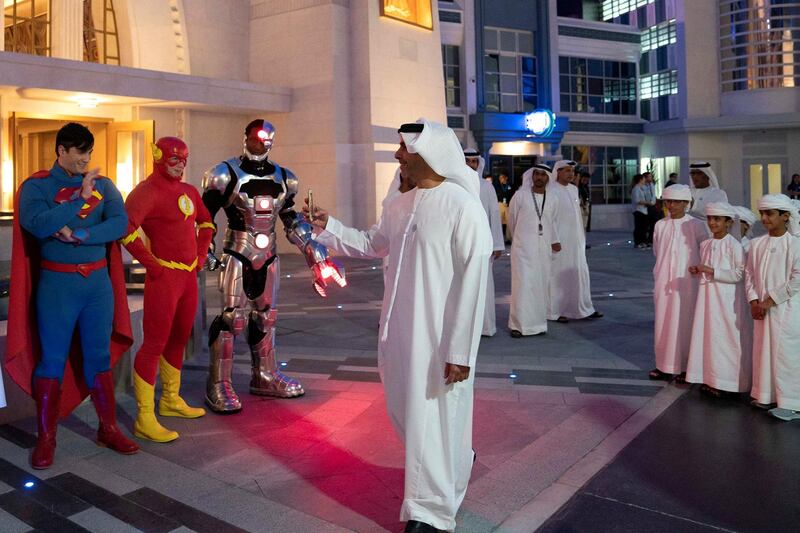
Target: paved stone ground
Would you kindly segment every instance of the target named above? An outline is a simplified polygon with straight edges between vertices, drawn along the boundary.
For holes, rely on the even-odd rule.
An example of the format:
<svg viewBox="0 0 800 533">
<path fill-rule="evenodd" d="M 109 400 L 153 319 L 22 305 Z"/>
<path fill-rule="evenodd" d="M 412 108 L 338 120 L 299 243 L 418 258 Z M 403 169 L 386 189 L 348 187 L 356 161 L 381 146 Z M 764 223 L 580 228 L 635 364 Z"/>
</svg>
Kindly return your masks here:
<svg viewBox="0 0 800 533">
<path fill-rule="evenodd" d="M 295 400 L 262 399 L 248 394 L 249 360 L 244 343 L 237 344 L 235 384 L 245 404 L 242 414 L 223 416 L 211 414 L 196 420 L 165 419 L 162 423 L 180 432 L 182 438 L 171 444 L 142 443 L 142 453 L 123 458 L 91 442 L 97 418 L 86 403 L 60 426 L 55 467 L 45 471 L 30 471 L 28 460 L 36 425 L 31 418 L 0 428 L 0 530 L 181 531 L 401 531 L 398 515 L 402 496 L 402 448 L 388 421 L 376 366 L 377 329 L 382 288 L 380 262 L 347 262 L 349 287 L 321 300 L 314 293 L 300 258 L 288 255 L 283 261 L 279 310 L 278 353 L 286 372 L 303 380 L 307 395 Z M 646 373 L 652 366 L 652 254 L 630 248 L 627 233 L 591 233 L 589 256 L 595 305 L 607 315 L 604 319 L 551 325 L 547 336 L 511 339 L 506 328 L 511 274 L 508 255 L 496 262 L 498 335 L 482 340 L 477 371 L 474 446 L 478 456 L 468 494 L 458 518 L 458 531 L 531 531 L 540 526 L 685 390 L 648 381 Z M 208 353 L 202 353 L 185 365 L 183 393 L 190 403 L 201 405 Z M 135 410 L 133 398 L 119 395 L 119 420 L 130 430 Z M 219 296 L 209 278 L 208 317 L 216 312 Z"/>
</svg>

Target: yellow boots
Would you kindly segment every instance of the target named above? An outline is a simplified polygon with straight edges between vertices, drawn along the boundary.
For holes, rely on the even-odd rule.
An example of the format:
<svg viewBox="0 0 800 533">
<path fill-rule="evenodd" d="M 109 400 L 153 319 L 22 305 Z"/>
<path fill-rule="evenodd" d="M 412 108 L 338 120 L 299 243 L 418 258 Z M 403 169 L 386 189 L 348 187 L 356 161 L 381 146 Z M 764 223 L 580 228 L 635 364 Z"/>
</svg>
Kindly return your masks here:
<svg viewBox="0 0 800 533">
<path fill-rule="evenodd" d="M 164 428 L 158 421 L 155 416 L 154 409 L 154 386 L 148 383 L 143 379 L 134 370 L 134 390 L 138 408 L 137 418 L 134 423 L 134 435 L 137 437 L 150 440 L 157 442 L 169 442 L 176 439 L 180 436 L 177 432 Z"/>
<path fill-rule="evenodd" d="M 149 384 L 134 371 L 134 387 L 138 408 L 138 413 L 134 425 L 134 434 L 138 437 L 158 442 L 169 442 L 178 438 L 179 434 L 162 426 L 158 421 L 155 415 L 154 386 Z M 185 418 L 197 418 L 206 414 L 204 409 L 191 407 L 179 396 L 180 382 L 180 371 L 168 363 L 162 356 L 159 363 L 162 386 L 162 396 L 159 402 L 159 415 L 164 416 L 169 416 Z"/>
<path fill-rule="evenodd" d="M 190 407 L 179 395 L 180 383 L 180 371 L 168 363 L 162 355 L 159 362 L 162 387 L 162 396 L 159 402 L 159 414 L 162 416 L 169 416 L 185 418 L 197 418 L 205 415 L 205 410 L 201 408 Z"/>
</svg>

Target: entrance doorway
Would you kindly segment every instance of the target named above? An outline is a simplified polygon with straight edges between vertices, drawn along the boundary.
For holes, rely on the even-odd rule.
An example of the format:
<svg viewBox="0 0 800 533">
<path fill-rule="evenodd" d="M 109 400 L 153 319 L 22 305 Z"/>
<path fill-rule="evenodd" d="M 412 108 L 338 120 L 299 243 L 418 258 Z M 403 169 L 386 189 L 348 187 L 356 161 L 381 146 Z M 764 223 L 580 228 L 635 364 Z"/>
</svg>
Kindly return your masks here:
<svg viewBox="0 0 800 533">
<path fill-rule="evenodd" d="M 71 121 L 79 122 L 87 126 L 94 136 L 95 140 L 90 168 L 100 167 L 101 175 L 107 176 L 115 183 L 125 198 L 133 187 L 152 172 L 152 157 L 148 156 L 154 137 L 154 120 L 115 122 L 110 119 L 72 116 L 37 115 L 13 113 L 10 121 L 12 145 L 11 150 L 13 160 L 14 178 L 12 191 L 3 190 L 2 201 L 2 211 L 12 211 L 13 194 L 27 177 L 39 170 L 51 168 L 56 157 L 55 142 L 57 131 L 65 124 Z"/>
<path fill-rule="evenodd" d="M 759 160 L 750 159 L 744 161 L 745 171 L 745 175 L 748 176 L 749 192 L 749 204 L 751 209 L 756 212 L 758 211 L 757 206 L 759 198 L 766 194 L 775 194 L 782 193 L 784 189 L 784 173 L 788 166 L 788 161 L 784 158 L 776 158 L 772 160 L 761 159 Z"/>
</svg>

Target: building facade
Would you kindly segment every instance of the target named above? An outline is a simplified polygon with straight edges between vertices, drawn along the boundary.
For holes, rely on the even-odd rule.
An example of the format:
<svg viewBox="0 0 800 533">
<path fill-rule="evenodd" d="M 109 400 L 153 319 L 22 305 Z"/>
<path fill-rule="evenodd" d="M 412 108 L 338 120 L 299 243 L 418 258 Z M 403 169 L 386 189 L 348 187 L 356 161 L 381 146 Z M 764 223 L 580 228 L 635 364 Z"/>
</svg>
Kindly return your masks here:
<svg viewBox="0 0 800 533">
<path fill-rule="evenodd" d="M 630 180 L 637 172 L 653 170 L 659 189 L 673 171 L 686 184 L 691 160 L 711 160 L 732 202 L 753 206 L 761 194 L 782 191 L 793 173 L 800 172 L 800 160 L 789 148 L 800 133 L 797 91 L 800 2 L 777 0 L 564 0 L 514 1 L 456 0 L 440 3 L 448 121 L 461 131 L 462 141 L 483 151 L 490 162 L 486 171 L 496 177 L 501 172 L 517 178 L 531 163 L 532 156 L 551 160 L 562 157 L 576 160 L 591 176 L 594 228 L 626 228 L 631 225 Z M 534 108 L 546 108 L 556 113 L 558 125 L 550 136 L 534 144 L 520 117 Z"/>
<path fill-rule="evenodd" d="M 688 183 L 688 164 L 693 159 L 711 160 L 732 201 L 752 206 L 761 194 L 782 190 L 791 174 L 800 170 L 800 154 L 789 148 L 800 139 L 800 101 L 797 97 L 800 2 L 773 0 L 279 0 L 5 0 L 0 59 L 0 211 L 0 261 L 10 254 L 9 219 L 14 192 L 29 173 L 52 164 L 54 131 L 67 119 L 86 122 L 96 134 L 95 161 L 126 193 L 150 172 L 149 142 L 162 135 L 182 136 L 191 148 L 187 179 L 199 187 L 203 169 L 240 152 L 243 126 L 257 115 L 273 122 L 279 130 L 273 157 L 300 175 L 302 193 L 313 187 L 319 202 L 351 223 L 368 227 L 379 214 L 380 204 L 395 170 L 396 126 L 421 116 L 449 123 L 466 147 L 476 147 L 486 155 L 488 175 L 508 174 L 514 184 L 536 159 L 572 158 L 591 175 L 594 228 L 626 228 L 631 224 L 629 183 L 634 174 L 650 167 L 661 185 L 671 171 Z M 556 120 L 544 129 L 530 125 L 531 111 L 551 110 Z"/>
<path fill-rule="evenodd" d="M 10 253 L 10 215 L 14 192 L 31 172 L 52 166 L 54 133 L 67 119 L 85 122 L 96 134 L 93 162 L 126 193 L 150 172 L 150 141 L 166 134 L 183 137 L 191 148 L 186 180 L 199 187 L 204 170 L 223 159 L 241 154 L 244 125 L 259 116 L 272 122 L 278 131 L 272 157 L 299 175 L 302 196 L 312 187 L 319 203 L 349 222 L 363 227 L 373 223 L 397 165 L 392 156 L 398 145 L 397 126 L 424 116 L 442 123 L 446 120 L 437 4 L 434 0 L 229 0 L 4 0 L 4 30 L 0 44 L 0 193 L 5 220 L 0 228 L 0 260 L 7 260 Z M 294 249 L 281 241 L 280 248 Z"/>
</svg>

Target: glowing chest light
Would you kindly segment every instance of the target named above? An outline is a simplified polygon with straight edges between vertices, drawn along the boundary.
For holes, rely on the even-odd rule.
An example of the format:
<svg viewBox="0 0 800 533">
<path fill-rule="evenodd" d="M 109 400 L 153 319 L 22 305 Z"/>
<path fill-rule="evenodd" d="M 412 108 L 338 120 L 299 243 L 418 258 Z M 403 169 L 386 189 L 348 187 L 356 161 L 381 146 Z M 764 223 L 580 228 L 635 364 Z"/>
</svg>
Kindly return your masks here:
<svg viewBox="0 0 800 533">
<path fill-rule="evenodd" d="M 267 248 L 270 243 L 270 238 L 267 234 L 260 233 L 255 236 L 255 244 L 257 248 L 262 249 Z"/>
<path fill-rule="evenodd" d="M 536 136 L 549 136 L 553 131 L 556 124 L 556 116 L 551 110 L 545 109 L 537 109 L 525 116 L 525 128 Z"/>
</svg>

